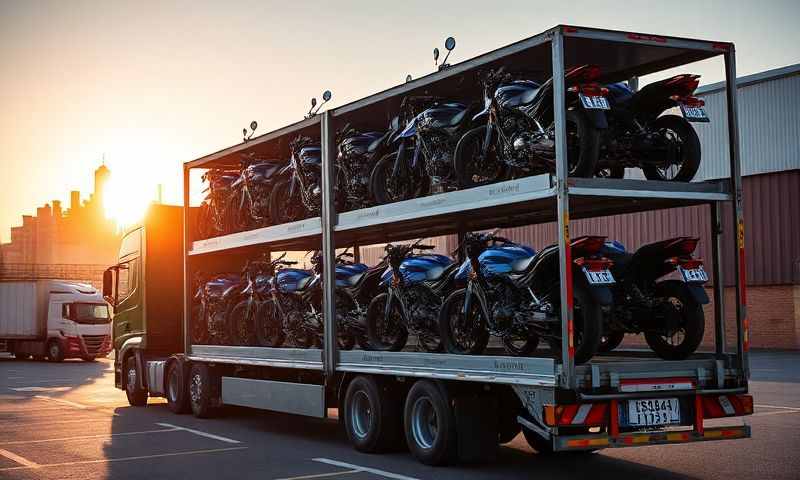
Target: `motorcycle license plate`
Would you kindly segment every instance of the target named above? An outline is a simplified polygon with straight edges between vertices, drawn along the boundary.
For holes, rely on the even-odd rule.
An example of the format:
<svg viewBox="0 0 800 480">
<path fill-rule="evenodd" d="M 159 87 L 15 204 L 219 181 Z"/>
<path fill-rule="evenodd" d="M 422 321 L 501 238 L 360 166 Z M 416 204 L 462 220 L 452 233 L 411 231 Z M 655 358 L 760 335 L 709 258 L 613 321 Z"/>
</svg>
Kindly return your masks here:
<svg viewBox="0 0 800 480">
<path fill-rule="evenodd" d="M 602 270 L 591 271 L 585 268 L 583 270 L 586 277 L 589 283 L 593 285 L 601 284 L 602 285 L 607 284 L 611 284 L 615 283 L 612 273 L 608 269 Z"/>
<path fill-rule="evenodd" d="M 610 110 L 609 104 L 606 98 L 602 96 L 587 96 L 579 93 L 579 97 L 584 108 L 589 109 Z"/>
<path fill-rule="evenodd" d="M 680 404 L 677 398 L 660 398 L 656 399 L 642 399 L 628 400 L 628 423 L 632 426 L 657 426 L 675 424 L 680 424 Z"/>
<path fill-rule="evenodd" d="M 678 268 L 685 282 L 708 282 L 708 276 L 703 268 L 690 269 L 686 269 L 679 267 Z"/>
<path fill-rule="evenodd" d="M 705 111 L 702 107 L 691 107 L 681 104 L 680 107 L 684 117 L 686 120 L 696 122 L 709 122 L 710 120 L 707 115 Z"/>
</svg>

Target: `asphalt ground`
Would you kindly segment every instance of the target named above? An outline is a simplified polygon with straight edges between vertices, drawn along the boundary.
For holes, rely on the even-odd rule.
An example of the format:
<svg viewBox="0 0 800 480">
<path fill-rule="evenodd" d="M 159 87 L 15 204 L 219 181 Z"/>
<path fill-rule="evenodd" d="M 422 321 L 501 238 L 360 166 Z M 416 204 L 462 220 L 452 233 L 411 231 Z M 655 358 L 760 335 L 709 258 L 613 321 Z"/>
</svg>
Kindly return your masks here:
<svg viewBox="0 0 800 480">
<path fill-rule="evenodd" d="M 539 455 L 529 448 L 522 435 L 499 449 L 495 463 L 434 468 L 417 463 L 406 451 L 380 455 L 361 454 L 352 449 L 332 410 L 330 419 L 321 420 L 227 406 L 219 418 L 205 420 L 170 413 L 162 399 L 152 399 L 146 408 L 129 407 L 124 394 L 113 387 L 113 365 L 107 358 L 93 363 L 69 361 L 59 364 L 16 360 L 0 355 L 0 479 L 161 479 L 172 478 L 199 480 L 242 479 L 322 479 L 343 480 L 382 479 L 502 479 L 599 478 L 675 479 L 698 478 L 741 479 L 800 479 L 800 352 L 756 352 L 751 355 L 752 387 L 757 412 L 749 418 L 724 420 L 725 425 L 746 422 L 752 427 L 752 439 L 605 450 L 587 455 L 563 454 L 552 456 Z"/>
</svg>

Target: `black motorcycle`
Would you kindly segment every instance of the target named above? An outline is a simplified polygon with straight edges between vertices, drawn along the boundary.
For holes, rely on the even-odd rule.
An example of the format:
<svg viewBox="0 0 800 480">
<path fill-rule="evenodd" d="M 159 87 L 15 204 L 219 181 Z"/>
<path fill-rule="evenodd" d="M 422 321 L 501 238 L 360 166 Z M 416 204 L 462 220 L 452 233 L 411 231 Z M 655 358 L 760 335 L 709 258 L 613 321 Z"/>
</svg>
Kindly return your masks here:
<svg viewBox="0 0 800 480">
<path fill-rule="evenodd" d="M 600 350 L 604 352 L 612 351 L 621 343 L 626 333 L 636 334 L 643 333 L 648 344 L 659 357 L 669 360 L 685 359 L 697 349 L 703 339 L 705 326 L 703 306 L 710 302 L 703 286 L 708 280 L 702 261 L 692 256 L 699 239 L 691 237 L 678 237 L 642 246 L 633 254 L 627 252 L 620 242 L 607 242 L 602 252 L 615 263 L 611 270 L 617 282 L 614 288 L 614 308 L 606 317 L 606 326 Z"/>
<path fill-rule="evenodd" d="M 609 129 L 602 135 L 602 144 L 598 166 L 598 177 L 623 178 L 626 168 L 641 168 L 646 178 L 652 180 L 681 181 L 691 181 L 697 172 L 701 161 L 701 146 L 696 132 L 690 122 L 710 122 L 703 108 L 705 101 L 692 96 L 699 83 L 699 75 L 682 74 L 647 85 L 637 92 L 633 92 L 626 83 L 607 85 L 611 107 L 608 117 Z M 663 113 L 676 107 L 680 108 L 683 116 Z"/>
<path fill-rule="evenodd" d="M 229 340 L 228 314 L 230 309 L 230 299 L 235 296 L 241 281 L 241 276 L 231 273 L 219 274 L 208 278 L 204 273 L 196 273 L 195 278 L 195 294 L 193 298 L 192 314 L 191 337 L 193 344 L 227 344 Z"/>
<path fill-rule="evenodd" d="M 200 207 L 197 222 L 197 234 L 199 239 L 204 239 L 226 234 L 231 232 L 231 225 L 229 211 L 231 185 L 239 178 L 239 172 L 234 170 L 213 168 L 202 174 L 202 181 L 209 184 L 203 191 L 206 195 Z"/>
<path fill-rule="evenodd" d="M 555 170 L 555 130 L 552 77 L 542 84 L 526 79 L 515 79 L 501 69 L 487 73 L 483 80 L 485 108 L 472 119 L 472 128 L 459 140 L 454 156 L 454 168 L 461 188 L 466 188 L 491 183 L 507 176 L 518 177 Z M 600 131 L 607 126 L 603 111 L 609 108 L 604 89 L 594 81 L 600 74 L 599 68 L 589 64 L 568 70 L 565 75 L 567 119 L 567 157 L 570 176 L 590 177 L 594 174 L 600 146 Z"/>
<path fill-rule="evenodd" d="M 457 186 L 453 172 L 453 153 L 457 143 L 470 124 L 470 112 L 474 110 L 462 103 L 447 101 L 437 97 L 423 96 L 405 97 L 401 105 L 400 119 L 408 122 L 406 126 L 395 138 L 396 150 L 382 157 L 377 163 L 371 174 L 372 191 L 378 205 L 424 196 L 431 192 L 451 190 Z"/>
<path fill-rule="evenodd" d="M 455 278 L 467 277 L 467 286 L 455 291 L 445 301 L 440 312 L 440 330 L 446 348 L 450 353 L 479 354 L 485 349 L 490 334 L 500 337 L 508 354 L 520 356 L 530 355 L 535 351 L 541 339 L 545 340 L 554 352 L 561 352 L 560 282 L 557 244 L 547 247 L 537 254 L 530 248 L 491 234 L 468 234 L 464 246 L 468 258 Z M 576 364 L 586 362 L 595 354 L 602 333 L 602 307 L 611 304 L 611 293 L 608 287 L 613 278 L 608 269 L 611 263 L 598 254 L 605 237 L 579 237 L 571 243 L 573 262 L 574 319 L 573 326 L 574 356 Z"/>
<path fill-rule="evenodd" d="M 348 124 L 337 134 L 336 142 L 338 146 L 337 166 L 342 179 L 341 184 L 342 192 L 345 198 L 345 210 L 365 208 L 375 204 L 370 182 L 370 176 L 378 160 L 387 154 L 392 144 L 392 140 L 399 130 L 399 118 L 395 116 L 386 132 L 360 132 Z"/>
<path fill-rule="evenodd" d="M 257 322 L 263 303 L 269 298 L 271 263 L 267 260 L 247 261 L 242 271 L 240 284 L 237 289 L 236 297 L 229 301 L 230 312 L 228 313 L 229 335 L 231 342 L 236 345 L 255 345 L 257 341 Z"/>
<path fill-rule="evenodd" d="M 380 286 L 387 290 L 377 295 L 370 303 L 367 312 L 367 326 L 370 348 L 374 350 L 399 351 L 405 346 L 409 332 L 418 337 L 420 347 L 427 352 L 439 352 L 442 348 L 438 325 L 438 313 L 443 299 L 449 292 L 453 284 L 453 277 L 458 265 L 447 256 L 435 254 L 414 254 L 415 251 L 435 249 L 433 245 L 420 245 L 421 240 L 412 244 L 402 245 L 386 245 L 384 259 L 390 266 L 382 273 Z"/>
<path fill-rule="evenodd" d="M 268 226 L 272 224 L 269 208 L 269 202 L 270 194 L 281 166 L 278 160 L 266 158 L 251 154 L 241 156 L 241 172 L 238 178 L 231 184 L 230 188 L 228 213 L 230 217 L 230 222 L 233 231 L 241 231 Z"/>
</svg>

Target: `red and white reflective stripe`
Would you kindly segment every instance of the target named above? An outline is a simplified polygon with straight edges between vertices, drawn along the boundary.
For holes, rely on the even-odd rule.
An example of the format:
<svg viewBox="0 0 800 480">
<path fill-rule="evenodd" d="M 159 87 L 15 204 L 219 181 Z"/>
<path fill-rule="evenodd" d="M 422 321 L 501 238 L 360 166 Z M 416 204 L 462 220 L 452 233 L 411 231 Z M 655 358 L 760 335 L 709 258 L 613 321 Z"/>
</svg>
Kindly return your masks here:
<svg viewBox="0 0 800 480">
<path fill-rule="evenodd" d="M 587 417 L 592 409 L 593 405 L 591 404 L 584 404 L 579 407 L 577 412 L 573 418 L 571 422 L 574 425 L 579 425 L 585 422 Z"/>
<path fill-rule="evenodd" d="M 734 407 L 726 396 L 720 396 L 718 399 L 719 403 L 722 407 L 726 415 L 733 415 L 737 413 Z"/>
<path fill-rule="evenodd" d="M 723 395 L 721 396 L 706 396 L 702 397 L 702 408 L 705 418 L 719 418 L 729 416 L 739 416 L 752 414 L 753 410 L 752 403 L 752 396 L 748 395 Z"/>
<path fill-rule="evenodd" d="M 622 392 L 637 392 L 660 391 L 683 390 L 691 390 L 695 388 L 695 383 L 693 379 L 687 378 L 664 378 L 662 379 L 635 379 L 621 380 L 619 390 Z"/>
</svg>

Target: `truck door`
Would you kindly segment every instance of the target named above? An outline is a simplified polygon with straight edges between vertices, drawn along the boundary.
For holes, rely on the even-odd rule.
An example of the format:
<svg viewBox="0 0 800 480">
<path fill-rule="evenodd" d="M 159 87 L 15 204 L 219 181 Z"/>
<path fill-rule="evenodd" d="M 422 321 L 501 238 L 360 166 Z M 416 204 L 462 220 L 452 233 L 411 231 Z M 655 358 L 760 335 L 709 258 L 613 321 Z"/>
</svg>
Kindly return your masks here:
<svg viewBox="0 0 800 480">
<path fill-rule="evenodd" d="M 141 236 L 142 229 L 138 229 L 131 232 L 123 238 L 120 250 L 120 260 L 116 269 L 115 290 L 114 295 L 115 303 L 113 324 L 114 348 L 119 348 L 125 340 L 133 336 L 143 334 L 143 313 L 142 304 L 143 298 L 141 252 Z"/>
</svg>

